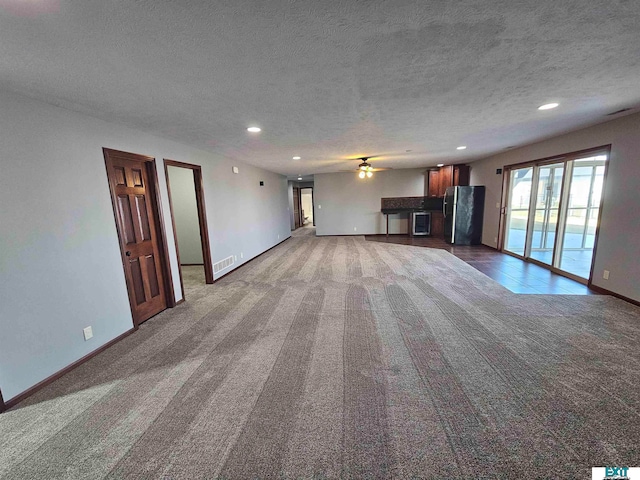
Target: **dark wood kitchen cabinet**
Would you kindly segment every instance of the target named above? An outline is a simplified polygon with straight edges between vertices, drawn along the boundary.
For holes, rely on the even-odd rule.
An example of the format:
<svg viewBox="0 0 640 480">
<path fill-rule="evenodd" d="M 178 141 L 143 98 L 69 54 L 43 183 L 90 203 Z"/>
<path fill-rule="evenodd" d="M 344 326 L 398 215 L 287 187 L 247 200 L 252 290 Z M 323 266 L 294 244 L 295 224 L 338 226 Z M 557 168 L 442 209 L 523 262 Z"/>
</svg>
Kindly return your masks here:
<svg viewBox="0 0 640 480">
<path fill-rule="evenodd" d="M 453 186 L 465 186 L 469 185 L 469 174 L 470 168 L 466 165 L 448 165 L 436 169 L 430 170 L 428 177 L 429 184 L 428 189 L 428 197 L 444 197 L 447 188 Z"/>
<path fill-rule="evenodd" d="M 429 170 L 428 175 L 428 197 L 438 197 L 440 190 L 440 179 L 439 170 L 435 169 L 433 170 Z"/>
<path fill-rule="evenodd" d="M 444 218 L 442 212 L 431 212 L 431 221 L 430 232 L 431 236 L 435 236 L 440 237 L 444 235 Z"/>
<path fill-rule="evenodd" d="M 470 181 L 470 167 L 466 165 L 453 165 L 453 182 L 451 186 L 468 186 Z"/>
</svg>

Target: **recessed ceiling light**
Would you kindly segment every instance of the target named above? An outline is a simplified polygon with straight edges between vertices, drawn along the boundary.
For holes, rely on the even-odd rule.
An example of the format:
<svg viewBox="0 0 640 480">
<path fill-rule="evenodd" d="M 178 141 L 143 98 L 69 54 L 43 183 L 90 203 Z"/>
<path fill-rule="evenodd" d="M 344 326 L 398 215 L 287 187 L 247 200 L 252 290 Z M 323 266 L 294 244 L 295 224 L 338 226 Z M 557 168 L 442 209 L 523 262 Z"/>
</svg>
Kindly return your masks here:
<svg viewBox="0 0 640 480">
<path fill-rule="evenodd" d="M 441 167 L 445 165 L 442 163 L 440 163 L 435 166 L 440 167 Z"/>
<path fill-rule="evenodd" d="M 299 156 L 295 156 L 294 155 L 293 160 L 299 160 L 302 158 Z"/>
<path fill-rule="evenodd" d="M 261 128 L 257 127 L 249 127 L 248 126 L 247 131 L 254 133 L 256 133 L 261 132 Z"/>
<path fill-rule="evenodd" d="M 538 106 L 538 110 L 547 110 L 555 108 L 559 106 L 559 104 L 557 103 L 548 103 L 550 104 L 545 104 L 539 107 Z"/>
<path fill-rule="evenodd" d="M 458 145 L 457 150 L 464 150 L 468 147 L 464 146 L 459 146 Z"/>
</svg>

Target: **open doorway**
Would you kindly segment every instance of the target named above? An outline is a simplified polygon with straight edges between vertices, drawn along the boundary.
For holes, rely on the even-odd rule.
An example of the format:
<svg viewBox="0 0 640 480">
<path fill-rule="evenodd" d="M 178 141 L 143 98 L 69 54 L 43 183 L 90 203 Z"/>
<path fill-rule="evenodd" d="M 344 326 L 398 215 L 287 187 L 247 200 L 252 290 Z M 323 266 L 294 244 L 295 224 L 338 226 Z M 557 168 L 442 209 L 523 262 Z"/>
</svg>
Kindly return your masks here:
<svg viewBox="0 0 640 480">
<path fill-rule="evenodd" d="M 311 225 L 315 226 L 314 213 L 313 188 L 309 187 L 310 188 L 302 188 L 300 191 L 301 198 L 302 216 L 302 225 Z"/>
<path fill-rule="evenodd" d="M 185 276 L 189 283 L 212 284 L 214 279 L 210 251 L 202 182 L 201 166 L 164 159 L 171 214 L 183 295 L 185 298 Z"/>
</svg>

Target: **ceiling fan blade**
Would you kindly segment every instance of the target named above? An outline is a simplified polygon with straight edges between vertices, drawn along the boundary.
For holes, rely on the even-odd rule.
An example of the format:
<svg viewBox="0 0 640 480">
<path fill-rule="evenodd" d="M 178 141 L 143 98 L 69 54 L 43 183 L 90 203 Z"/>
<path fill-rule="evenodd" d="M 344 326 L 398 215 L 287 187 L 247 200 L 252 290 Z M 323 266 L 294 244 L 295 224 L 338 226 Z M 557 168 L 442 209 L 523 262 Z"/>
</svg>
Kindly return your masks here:
<svg viewBox="0 0 640 480">
<path fill-rule="evenodd" d="M 384 171 L 388 170 L 392 170 L 394 168 L 388 167 L 382 167 L 378 168 L 374 167 L 369 171 L 376 172 Z M 361 170 L 357 168 L 355 169 L 344 169 L 338 170 L 341 172 L 347 172 L 356 173 L 360 171 Z"/>
</svg>

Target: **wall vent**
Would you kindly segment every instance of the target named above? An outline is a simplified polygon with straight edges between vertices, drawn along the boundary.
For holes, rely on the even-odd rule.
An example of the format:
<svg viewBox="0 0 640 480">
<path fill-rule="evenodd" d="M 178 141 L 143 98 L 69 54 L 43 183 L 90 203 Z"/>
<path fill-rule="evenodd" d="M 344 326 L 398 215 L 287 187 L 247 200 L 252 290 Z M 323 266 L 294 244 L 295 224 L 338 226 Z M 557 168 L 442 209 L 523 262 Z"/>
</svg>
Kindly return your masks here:
<svg viewBox="0 0 640 480">
<path fill-rule="evenodd" d="M 232 265 L 233 265 L 234 261 L 234 257 L 230 255 L 230 257 L 224 259 L 218 262 L 213 265 L 214 274 L 219 272 L 227 268 Z"/>
</svg>

